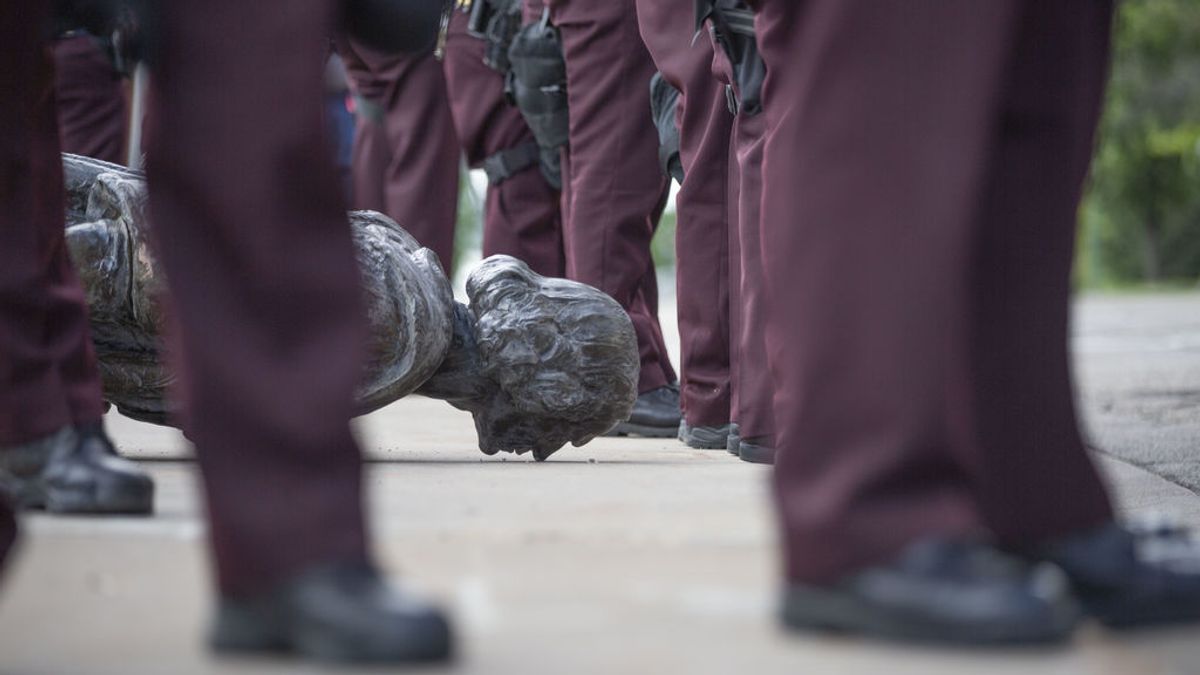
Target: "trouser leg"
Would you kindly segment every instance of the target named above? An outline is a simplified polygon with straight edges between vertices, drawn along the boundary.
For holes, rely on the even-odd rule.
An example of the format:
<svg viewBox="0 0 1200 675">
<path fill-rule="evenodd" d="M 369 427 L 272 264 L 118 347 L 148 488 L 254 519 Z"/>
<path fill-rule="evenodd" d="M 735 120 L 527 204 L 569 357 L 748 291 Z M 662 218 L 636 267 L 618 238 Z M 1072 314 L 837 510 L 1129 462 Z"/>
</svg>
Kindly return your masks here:
<svg viewBox="0 0 1200 675">
<path fill-rule="evenodd" d="M 742 330 L 743 313 L 740 306 L 741 302 L 742 252 L 739 236 L 740 226 L 738 220 L 740 204 L 740 169 L 738 165 L 735 139 L 731 138 L 728 161 L 729 177 L 727 184 L 727 202 L 729 229 L 727 246 L 728 250 L 729 324 L 730 351 L 729 360 L 730 400 L 730 421 L 736 425 L 741 418 L 742 398 L 742 383 L 741 362 L 743 358 L 738 340 Z"/>
<path fill-rule="evenodd" d="M 886 558 L 920 536 L 956 534 L 981 527 L 965 455 L 950 433 L 950 386 L 965 356 L 971 236 L 993 141 L 996 106 L 1014 31 L 1019 0 L 1003 0 L 970 7 L 952 0 L 919 3 L 762 0 L 757 18 L 759 45 L 768 73 L 763 92 L 767 128 L 763 168 L 762 253 L 768 297 L 766 345 L 774 383 L 777 452 L 775 482 L 789 579 L 824 583 Z"/>
<path fill-rule="evenodd" d="M 738 226 L 736 234 L 739 245 L 738 309 L 740 313 L 738 329 L 735 335 L 738 376 L 736 383 L 739 398 L 736 413 L 742 438 L 750 439 L 773 448 L 774 428 L 773 389 L 767 356 L 765 336 L 765 287 L 760 236 L 760 215 L 762 184 L 763 127 L 766 119 L 760 114 L 753 116 L 739 116 L 734 128 L 735 148 L 738 165 Z"/>
<path fill-rule="evenodd" d="M 729 227 L 729 153 L 733 119 L 728 109 L 723 89 L 712 75 L 713 48 L 709 40 L 693 40 L 692 3 L 687 0 L 637 0 L 639 29 L 660 73 L 681 92 L 677 113 L 680 136 L 680 151 L 685 177 L 676 198 L 676 235 L 677 307 L 681 349 L 681 402 L 686 421 L 693 426 L 718 426 L 730 422 Z"/>
<path fill-rule="evenodd" d="M 110 162 L 124 164 L 125 156 L 126 128 L 128 117 L 121 77 L 94 37 L 79 35 L 55 41 L 53 47 L 56 66 L 55 84 L 62 151 L 83 155 Z"/>
<path fill-rule="evenodd" d="M 48 135 L 55 127 L 47 122 L 47 107 L 52 98 L 47 91 L 53 73 L 41 48 L 37 27 L 46 20 L 46 2 L 9 3 L 0 9 L 0 35 L 7 43 L 0 55 L 0 80 L 7 95 L 0 99 L 0 199 L 6 206 L 0 213 L 0 445 L 17 444 L 41 435 L 39 425 L 50 431 L 66 422 L 67 414 L 63 401 L 54 397 L 55 370 L 53 361 L 39 347 L 39 335 L 47 320 L 40 300 L 42 275 L 37 265 L 39 239 L 32 216 L 39 211 L 38 192 L 45 192 L 45 177 L 30 170 L 37 165 L 37 153 L 50 143 Z M 0 494 L 0 574 L 16 536 L 16 524 L 10 503 Z M 31 429 L 25 415 L 43 409 L 42 417 Z M 24 400 L 37 407 L 28 410 L 20 408 Z M 49 404 L 53 413 L 41 407 Z"/>
<path fill-rule="evenodd" d="M 1080 441 L 1073 411 L 1067 355 L 1067 305 L 1075 215 L 1102 90 L 1109 6 L 1103 3 L 1049 4 L 1014 0 L 977 12 L 946 1 L 898 10 L 889 6 L 813 2 L 802 8 L 764 2 L 759 28 L 768 69 L 794 44 L 795 71 L 771 71 L 768 87 L 763 239 L 769 295 L 769 354 L 776 376 L 780 455 L 776 481 L 792 579 L 820 581 L 888 553 L 916 536 L 982 525 L 1010 544 L 1027 544 L 1105 522 L 1112 517 L 1107 498 Z M 858 82 L 853 91 L 836 83 Z M 790 213 L 794 227 L 780 225 Z"/>
<path fill-rule="evenodd" d="M 90 337 L 85 298 L 68 256 L 64 236 L 62 168 L 55 106 L 53 61 L 43 37 L 48 8 L 46 2 L 7 3 L 0 17 L 0 30 L 6 46 L 0 64 L 0 84 L 6 93 L 0 105 L 0 200 L 6 205 L 0 213 L 0 445 L 18 444 L 44 436 L 66 425 L 98 421 L 103 413 L 99 378 Z"/>
<path fill-rule="evenodd" d="M 460 151 L 451 114 L 442 65 L 431 52 L 419 54 L 384 54 L 349 39 L 340 39 L 338 49 L 347 58 L 348 72 L 357 93 L 376 107 L 381 115 L 378 132 L 387 149 L 387 162 L 382 179 L 384 213 L 395 220 L 419 242 L 436 253 L 445 270 L 450 273 L 453 254 L 459 183 Z M 372 151 L 379 152 L 377 144 Z"/>
<path fill-rule="evenodd" d="M 384 131 L 382 118 L 374 119 L 371 112 L 358 109 L 355 114 L 355 129 L 351 152 L 351 208 L 377 211 L 384 214 L 387 209 L 384 186 L 386 172 L 391 160 L 391 153 L 388 147 Z"/>
<path fill-rule="evenodd" d="M 599 288 L 617 300 L 629 313 L 638 337 L 641 360 L 639 392 L 646 392 L 676 379 L 666 352 L 652 294 L 650 244 L 668 182 L 657 165 L 657 135 L 649 110 L 649 81 L 654 72 L 653 62 L 640 41 L 633 0 L 556 0 L 549 3 L 554 23 L 560 30 L 566 63 L 570 122 L 569 159 L 564 178 L 564 239 L 568 277 Z"/>
<path fill-rule="evenodd" d="M 179 353 L 189 404 L 190 428 L 203 474 L 218 584 L 225 594 L 235 596 L 257 593 L 317 562 L 366 558 L 359 453 L 348 424 L 365 349 L 366 332 L 352 242 L 321 120 L 323 39 L 334 27 L 335 3 L 324 0 L 267 0 L 253 3 L 221 0 L 206 3 L 174 2 L 165 10 L 148 170 L 152 210 L 162 262 L 170 282 L 182 345 Z"/>
<path fill-rule="evenodd" d="M 1051 3 L 1025 1 L 998 113 L 998 135 L 982 197 L 981 217 L 971 267 L 970 359 L 963 392 L 955 399 L 973 404 L 960 416 L 973 422 L 979 502 L 988 526 L 1006 543 L 1024 545 L 1101 524 L 1113 518 L 1106 492 L 1085 450 L 1076 421 L 1068 347 L 1069 299 L 1078 205 L 1092 153 L 1094 135 L 1107 73 L 1107 53 L 1112 5 L 1102 0 L 1067 0 Z"/>
<path fill-rule="evenodd" d="M 504 91 L 504 77 L 484 63 L 485 42 L 467 33 L 468 16 L 463 12 L 453 11 L 449 26 L 443 63 L 451 109 L 460 143 L 471 168 L 480 168 L 488 158 L 535 141 L 519 110 L 507 102 Z M 545 276 L 561 277 L 565 274 L 559 194 L 543 177 L 536 162 L 488 186 L 483 218 L 483 255 L 506 254 L 523 260 L 535 271 Z"/>
<path fill-rule="evenodd" d="M 765 343 L 765 286 L 760 238 L 760 213 L 763 177 L 762 173 L 765 115 L 740 112 L 734 117 L 731 151 L 734 158 L 731 164 L 730 302 L 731 364 L 732 391 L 731 406 L 733 419 L 738 423 L 741 438 L 774 448 L 773 390 Z M 721 83 L 736 87 L 733 66 L 728 57 L 718 45 L 714 45 L 713 72 Z"/>
</svg>

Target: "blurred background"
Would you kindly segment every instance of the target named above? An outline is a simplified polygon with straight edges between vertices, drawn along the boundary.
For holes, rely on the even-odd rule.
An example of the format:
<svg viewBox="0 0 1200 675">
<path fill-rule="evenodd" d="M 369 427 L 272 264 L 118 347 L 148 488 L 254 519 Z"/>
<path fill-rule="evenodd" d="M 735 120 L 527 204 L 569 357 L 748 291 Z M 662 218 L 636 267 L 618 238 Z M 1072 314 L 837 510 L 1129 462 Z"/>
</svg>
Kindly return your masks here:
<svg viewBox="0 0 1200 675">
<path fill-rule="evenodd" d="M 1081 288 L 1194 287 L 1200 282 L 1200 3 L 1195 0 L 1127 0 L 1119 4 L 1112 73 L 1092 176 L 1081 214 L 1082 224 L 1075 275 Z"/>
</svg>

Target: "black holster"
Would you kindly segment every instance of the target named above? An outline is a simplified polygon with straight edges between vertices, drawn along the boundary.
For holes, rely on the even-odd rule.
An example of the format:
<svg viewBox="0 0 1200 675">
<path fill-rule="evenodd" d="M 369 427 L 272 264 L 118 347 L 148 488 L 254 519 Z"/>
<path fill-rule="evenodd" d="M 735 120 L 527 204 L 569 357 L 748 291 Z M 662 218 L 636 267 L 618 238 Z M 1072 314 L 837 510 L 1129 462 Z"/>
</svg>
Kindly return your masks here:
<svg viewBox="0 0 1200 675">
<path fill-rule="evenodd" d="M 515 36 L 521 26 L 522 14 L 522 3 L 518 0 L 473 0 L 470 6 L 467 31 L 471 36 L 484 40 L 485 46 L 483 61 L 485 65 L 501 73 L 509 72 L 511 65 L 508 55 L 508 51 Z"/>
<path fill-rule="evenodd" d="M 697 30 L 708 20 L 717 42 L 726 54 L 732 65 L 736 91 L 729 98 L 731 111 L 737 114 L 755 115 L 762 111 L 761 99 L 763 82 L 766 74 L 766 67 L 759 53 L 754 28 L 754 13 L 745 2 L 738 0 L 697 0 L 696 5 Z"/>
<path fill-rule="evenodd" d="M 557 189 L 561 188 L 560 150 L 568 145 L 568 112 L 566 82 L 566 66 L 557 29 L 550 25 L 546 15 L 541 20 L 522 26 L 514 37 L 508 53 L 511 68 L 506 78 L 506 92 L 510 100 L 517 106 L 538 143 L 540 154 L 539 165 L 547 181 Z"/>
<path fill-rule="evenodd" d="M 664 173 L 682 184 L 684 176 L 680 153 L 680 133 L 676 120 L 676 113 L 680 92 L 664 78 L 659 71 L 650 80 L 650 95 L 651 111 L 659 138 L 659 163 Z"/>
</svg>

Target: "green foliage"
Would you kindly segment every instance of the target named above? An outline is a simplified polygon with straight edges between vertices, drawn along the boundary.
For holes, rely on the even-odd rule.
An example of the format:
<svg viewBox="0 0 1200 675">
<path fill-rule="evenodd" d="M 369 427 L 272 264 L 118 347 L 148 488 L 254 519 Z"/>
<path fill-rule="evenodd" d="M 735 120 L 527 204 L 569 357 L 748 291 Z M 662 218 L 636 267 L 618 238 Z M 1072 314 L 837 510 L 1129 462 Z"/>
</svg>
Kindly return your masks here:
<svg viewBox="0 0 1200 675">
<path fill-rule="evenodd" d="M 483 195 L 473 184 L 470 172 L 463 168 L 460 173 L 457 219 L 455 233 L 453 260 L 453 270 L 446 271 L 452 280 L 465 262 L 473 262 L 473 258 L 478 255 L 482 245 L 482 221 Z"/>
<path fill-rule="evenodd" d="M 1114 43 L 1112 73 L 1100 133 L 1100 143 L 1092 170 L 1092 182 L 1082 210 L 1083 229 L 1077 273 L 1083 285 L 1112 285 L 1133 281 L 1200 280 L 1200 3 L 1195 0 L 1126 0 L 1119 5 Z"/>
<path fill-rule="evenodd" d="M 660 268 L 674 266 L 675 255 L 676 212 L 671 204 L 661 217 L 659 224 L 651 243 L 651 251 L 655 266 Z"/>
</svg>

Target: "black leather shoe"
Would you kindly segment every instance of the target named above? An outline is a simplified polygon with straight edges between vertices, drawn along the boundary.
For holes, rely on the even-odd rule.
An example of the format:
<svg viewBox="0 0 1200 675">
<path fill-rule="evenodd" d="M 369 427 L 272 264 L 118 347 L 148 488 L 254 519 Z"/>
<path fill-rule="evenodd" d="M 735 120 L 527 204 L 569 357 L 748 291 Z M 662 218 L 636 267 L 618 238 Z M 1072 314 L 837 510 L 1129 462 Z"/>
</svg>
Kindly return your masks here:
<svg viewBox="0 0 1200 675">
<path fill-rule="evenodd" d="M 739 456 L 740 436 L 740 429 L 738 423 L 733 423 L 727 438 L 726 449 L 729 453 L 735 456 Z"/>
<path fill-rule="evenodd" d="M 1176 623 L 1200 621 L 1200 544 L 1183 529 L 1176 527 L 1124 527 L 1111 524 L 1056 541 L 1036 552 L 1035 557 L 1055 563 L 1065 571 L 1077 595 L 1087 612 L 1109 627 L 1131 628 Z"/>
<path fill-rule="evenodd" d="M 8 508 L 0 509 L 0 581 L 3 580 L 6 559 L 16 542 L 18 531 L 16 521 L 12 513 Z"/>
<path fill-rule="evenodd" d="M 0 451 L 0 487 L 19 508 L 43 508 L 52 513 L 72 514 L 150 514 L 153 508 L 154 485 L 152 479 L 135 463 L 118 456 L 111 442 L 99 424 L 64 429 L 41 440 Z"/>
<path fill-rule="evenodd" d="M 325 662 L 344 663 L 411 663 L 449 660 L 452 652 L 452 636 L 448 621 L 438 609 L 390 587 L 371 566 L 362 563 L 338 563 L 316 567 L 271 592 L 252 599 L 221 599 L 210 638 L 210 646 L 219 653 L 283 652 Z"/>
<path fill-rule="evenodd" d="M 678 429 L 678 439 L 690 447 L 698 449 L 723 449 L 727 447 L 728 438 L 732 425 L 728 424 L 720 426 L 691 426 L 685 420 L 681 420 Z"/>
<path fill-rule="evenodd" d="M 931 539 L 912 544 L 890 563 L 865 569 L 829 586 L 794 584 L 787 589 L 782 610 L 782 622 L 792 629 L 845 631 L 871 637 L 916 642 L 968 645 L 1030 644 L 1062 642 L 1070 636 L 1082 615 L 1062 571 L 1047 563 L 1032 564 L 1001 553 L 988 545 L 958 540 Z"/>
<path fill-rule="evenodd" d="M 604 435 L 609 436 L 628 436 L 632 435 L 659 438 L 671 438 L 677 435 L 681 419 L 679 387 L 671 384 L 640 394 L 635 402 L 630 418 L 626 421 L 618 424 Z"/>
<path fill-rule="evenodd" d="M 770 439 L 765 437 L 751 437 L 740 439 L 738 450 L 738 456 L 744 461 L 752 463 L 773 465 L 775 461 L 775 450 L 770 444 Z"/>
</svg>

